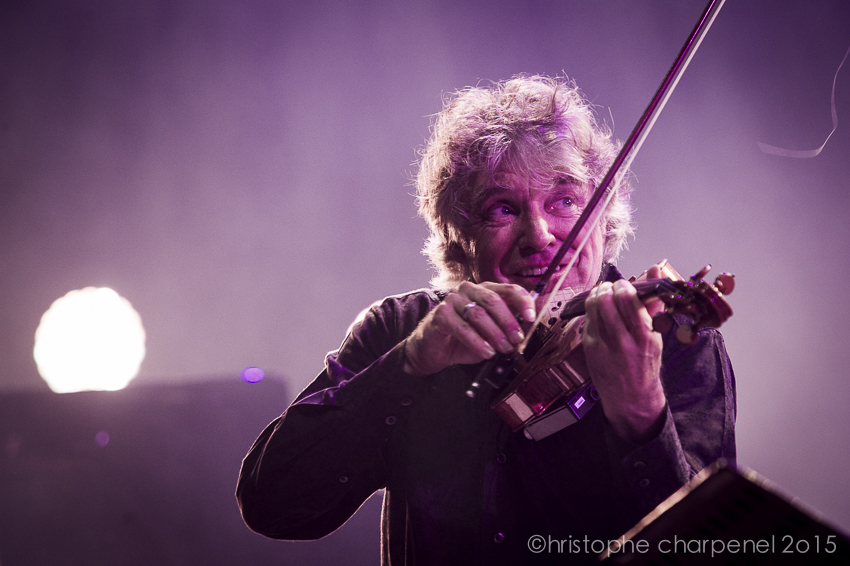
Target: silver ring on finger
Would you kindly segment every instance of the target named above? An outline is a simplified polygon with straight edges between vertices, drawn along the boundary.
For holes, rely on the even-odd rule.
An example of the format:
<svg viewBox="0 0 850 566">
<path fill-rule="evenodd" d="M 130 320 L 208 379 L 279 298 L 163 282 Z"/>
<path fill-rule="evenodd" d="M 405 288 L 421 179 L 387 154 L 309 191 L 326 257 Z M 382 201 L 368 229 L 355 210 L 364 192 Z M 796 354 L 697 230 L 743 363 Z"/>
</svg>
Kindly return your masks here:
<svg viewBox="0 0 850 566">
<path fill-rule="evenodd" d="M 473 308 L 477 306 L 477 303 L 473 301 L 465 305 L 462 312 L 461 317 L 462 319 L 467 320 L 467 318 L 469 313 Z"/>
</svg>

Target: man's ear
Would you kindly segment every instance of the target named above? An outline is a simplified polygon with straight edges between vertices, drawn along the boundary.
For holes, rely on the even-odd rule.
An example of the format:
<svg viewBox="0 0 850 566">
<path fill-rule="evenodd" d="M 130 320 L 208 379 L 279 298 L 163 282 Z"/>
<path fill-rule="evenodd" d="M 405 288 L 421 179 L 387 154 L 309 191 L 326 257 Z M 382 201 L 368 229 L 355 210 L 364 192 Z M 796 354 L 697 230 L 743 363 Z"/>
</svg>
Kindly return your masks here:
<svg viewBox="0 0 850 566">
<path fill-rule="evenodd" d="M 459 242 L 451 242 L 446 249 L 446 257 L 449 269 L 458 280 L 472 280 L 472 262 L 470 258 L 473 257 L 471 251 L 467 249 L 467 244 Z"/>
<path fill-rule="evenodd" d="M 453 242 L 447 245 L 446 256 L 449 261 L 457 263 L 461 265 L 468 265 L 467 255 L 462 245 L 456 242 Z"/>
</svg>

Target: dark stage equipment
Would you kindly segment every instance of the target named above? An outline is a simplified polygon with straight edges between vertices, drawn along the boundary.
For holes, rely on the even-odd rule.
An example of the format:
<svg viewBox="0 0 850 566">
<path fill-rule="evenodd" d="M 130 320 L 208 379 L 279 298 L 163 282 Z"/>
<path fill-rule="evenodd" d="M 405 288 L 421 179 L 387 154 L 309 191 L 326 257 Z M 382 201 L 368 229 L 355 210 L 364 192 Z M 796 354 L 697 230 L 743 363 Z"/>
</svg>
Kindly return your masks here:
<svg viewBox="0 0 850 566">
<path fill-rule="evenodd" d="M 844 565 L 850 563 L 850 539 L 820 520 L 814 512 L 784 495 L 768 481 L 752 471 L 729 466 L 722 459 L 702 471 L 694 480 L 673 495 L 619 540 L 610 546 L 611 554 L 603 563 L 634 566 L 775 566 Z"/>
</svg>

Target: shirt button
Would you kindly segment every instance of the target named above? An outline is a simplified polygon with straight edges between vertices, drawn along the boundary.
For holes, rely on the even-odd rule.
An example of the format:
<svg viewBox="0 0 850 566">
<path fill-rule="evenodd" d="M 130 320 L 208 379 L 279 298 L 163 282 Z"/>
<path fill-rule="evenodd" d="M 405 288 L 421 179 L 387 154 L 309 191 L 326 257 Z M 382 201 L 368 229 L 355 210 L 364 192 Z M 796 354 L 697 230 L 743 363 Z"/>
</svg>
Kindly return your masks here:
<svg viewBox="0 0 850 566">
<path fill-rule="evenodd" d="M 636 461 L 633 465 L 634 469 L 639 470 L 645 469 L 646 465 L 644 462 L 640 461 Z"/>
<path fill-rule="evenodd" d="M 404 406 L 408 406 L 412 404 L 412 399 L 409 397 L 404 397 L 401 401 L 401 405 Z"/>
<path fill-rule="evenodd" d="M 397 421 L 396 417 L 391 415 L 385 419 L 385 424 L 390 425 L 394 425 Z"/>
<path fill-rule="evenodd" d="M 500 464 L 502 464 L 506 462 L 506 455 L 503 453 L 498 453 L 496 456 L 496 462 Z"/>
<path fill-rule="evenodd" d="M 502 543 L 504 540 L 504 535 L 501 533 L 496 533 L 494 537 L 494 542 L 498 544 L 498 543 Z"/>
<path fill-rule="evenodd" d="M 646 478 L 644 478 L 638 482 L 638 485 L 643 488 L 644 488 L 650 485 L 650 480 Z"/>
<path fill-rule="evenodd" d="M 348 481 L 348 477 L 344 475 L 338 478 L 338 481 L 341 483 L 347 483 Z"/>
</svg>

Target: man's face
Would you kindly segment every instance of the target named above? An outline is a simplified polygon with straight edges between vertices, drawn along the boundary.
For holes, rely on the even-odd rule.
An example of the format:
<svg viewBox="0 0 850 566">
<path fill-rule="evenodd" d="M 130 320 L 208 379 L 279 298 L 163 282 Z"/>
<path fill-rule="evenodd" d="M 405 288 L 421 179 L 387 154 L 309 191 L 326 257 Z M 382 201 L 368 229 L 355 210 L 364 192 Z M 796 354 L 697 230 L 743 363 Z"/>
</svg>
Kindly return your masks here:
<svg viewBox="0 0 850 566">
<path fill-rule="evenodd" d="M 570 179 L 561 179 L 551 189 L 530 184 L 526 177 L 508 173 L 498 173 L 495 178 L 496 184 L 483 186 L 474 208 L 477 212 L 471 236 L 463 247 L 475 283 L 486 281 L 517 284 L 529 290 L 533 289 L 579 217 L 591 195 L 590 187 Z M 601 268 L 604 245 L 603 229 L 597 226 L 563 285 L 577 293 L 591 288 L 597 281 Z M 583 230 L 563 259 L 559 270 L 551 280 L 541 299 L 551 293 L 558 278 L 585 234 Z"/>
</svg>

